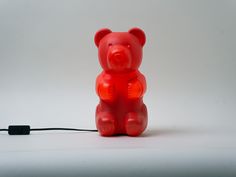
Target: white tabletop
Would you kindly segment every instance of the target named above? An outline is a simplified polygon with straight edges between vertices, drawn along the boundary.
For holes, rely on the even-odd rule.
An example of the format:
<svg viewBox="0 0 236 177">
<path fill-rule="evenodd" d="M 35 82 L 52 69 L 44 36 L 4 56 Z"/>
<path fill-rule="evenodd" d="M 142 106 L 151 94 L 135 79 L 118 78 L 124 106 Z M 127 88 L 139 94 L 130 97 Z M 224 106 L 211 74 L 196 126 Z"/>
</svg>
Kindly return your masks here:
<svg viewBox="0 0 236 177">
<path fill-rule="evenodd" d="M 0 134 L 1 143 L 0 150 L 0 177 L 16 176 L 20 177 L 27 176 L 114 176 L 168 176 L 172 175 L 177 176 L 235 176 L 236 172 L 236 145 L 235 140 L 236 130 L 212 128 L 210 129 L 175 127 L 171 128 L 160 127 L 156 129 L 151 127 L 143 136 L 134 138 L 124 136 L 105 138 L 100 136 L 96 133 L 74 133 L 70 132 L 66 133 L 58 132 L 42 132 L 38 133 L 34 132 L 30 135 L 26 136 L 10 136 L 3 133 Z"/>
</svg>

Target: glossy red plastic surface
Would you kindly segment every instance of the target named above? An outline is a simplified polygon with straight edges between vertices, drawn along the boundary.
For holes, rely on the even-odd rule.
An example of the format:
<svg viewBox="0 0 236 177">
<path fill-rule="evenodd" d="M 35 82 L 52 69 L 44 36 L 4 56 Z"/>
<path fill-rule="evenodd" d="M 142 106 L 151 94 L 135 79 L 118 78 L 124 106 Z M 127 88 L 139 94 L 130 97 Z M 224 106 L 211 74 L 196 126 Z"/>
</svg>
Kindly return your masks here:
<svg viewBox="0 0 236 177">
<path fill-rule="evenodd" d="M 97 107 L 96 112 L 96 125 L 99 132 L 102 136 L 110 136 L 122 134 L 126 134 L 130 136 L 138 136 L 144 131 L 147 125 L 147 109 L 143 101 L 143 96 L 146 90 L 146 81 L 144 76 L 138 69 L 142 60 L 142 50 L 146 39 L 145 34 L 140 28 L 134 28 L 126 32 L 113 32 L 108 29 L 102 29 L 97 32 L 94 39 L 95 43 L 98 48 L 99 61 L 103 70 L 101 74 L 99 74 L 96 80 L 96 91 L 100 99 L 100 102 Z"/>
</svg>

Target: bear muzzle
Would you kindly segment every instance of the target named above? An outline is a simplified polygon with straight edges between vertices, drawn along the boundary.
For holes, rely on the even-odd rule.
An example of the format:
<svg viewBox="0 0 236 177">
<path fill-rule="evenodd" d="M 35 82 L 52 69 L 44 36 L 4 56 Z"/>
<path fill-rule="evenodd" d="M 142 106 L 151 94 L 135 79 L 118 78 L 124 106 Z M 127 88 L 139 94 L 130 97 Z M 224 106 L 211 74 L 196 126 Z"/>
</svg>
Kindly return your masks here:
<svg viewBox="0 0 236 177">
<path fill-rule="evenodd" d="M 122 71 L 131 67 L 131 54 L 129 49 L 124 46 L 120 45 L 114 45 L 109 48 L 107 59 L 108 59 L 108 65 L 109 69 L 116 71 Z"/>
</svg>

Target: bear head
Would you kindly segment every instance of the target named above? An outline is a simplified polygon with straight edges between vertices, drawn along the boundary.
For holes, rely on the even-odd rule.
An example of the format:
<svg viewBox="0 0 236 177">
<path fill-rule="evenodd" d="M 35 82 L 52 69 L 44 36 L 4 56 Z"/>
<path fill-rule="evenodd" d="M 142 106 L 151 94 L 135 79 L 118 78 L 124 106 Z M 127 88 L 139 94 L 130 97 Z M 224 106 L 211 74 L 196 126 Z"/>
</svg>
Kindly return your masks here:
<svg viewBox="0 0 236 177">
<path fill-rule="evenodd" d="M 141 63 L 142 59 L 142 49 L 145 43 L 146 39 L 145 34 L 141 29 L 137 28 L 133 28 L 131 29 L 127 32 L 113 32 L 110 30 L 106 28 L 100 30 L 95 34 L 94 41 L 97 47 L 98 47 L 98 51 L 99 61 L 102 67 L 105 71 L 119 72 L 127 72 L 138 69 Z"/>
</svg>

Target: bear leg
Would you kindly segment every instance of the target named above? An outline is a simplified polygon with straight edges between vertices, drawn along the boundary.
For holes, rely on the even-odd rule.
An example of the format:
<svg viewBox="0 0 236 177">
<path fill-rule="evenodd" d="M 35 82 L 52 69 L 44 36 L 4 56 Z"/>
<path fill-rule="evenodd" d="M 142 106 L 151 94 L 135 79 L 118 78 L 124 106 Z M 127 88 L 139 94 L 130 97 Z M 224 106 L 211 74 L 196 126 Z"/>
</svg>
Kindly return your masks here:
<svg viewBox="0 0 236 177">
<path fill-rule="evenodd" d="M 99 135 L 106 136 L 111 136 L 115 134 L 116 128 L 116 122 L 114 116 L 113 117 L 112 113 L 104 111 L 99 111 L 97 107 L 96 116 L 96 124 L 98 131 L 101 134 Z"/>
<path fill-rule="evenodd" d="M 147 109 L 145 105 L 143 103 L 142 109 L 140 111 L 134 112 L 128 112 L 125 117 L 125 128 L 127 135 L 132 136 L 138 136 L 144 131 L 147 126 L 147 120 L 148 118 L 147 113 Z"/>
</svg>

